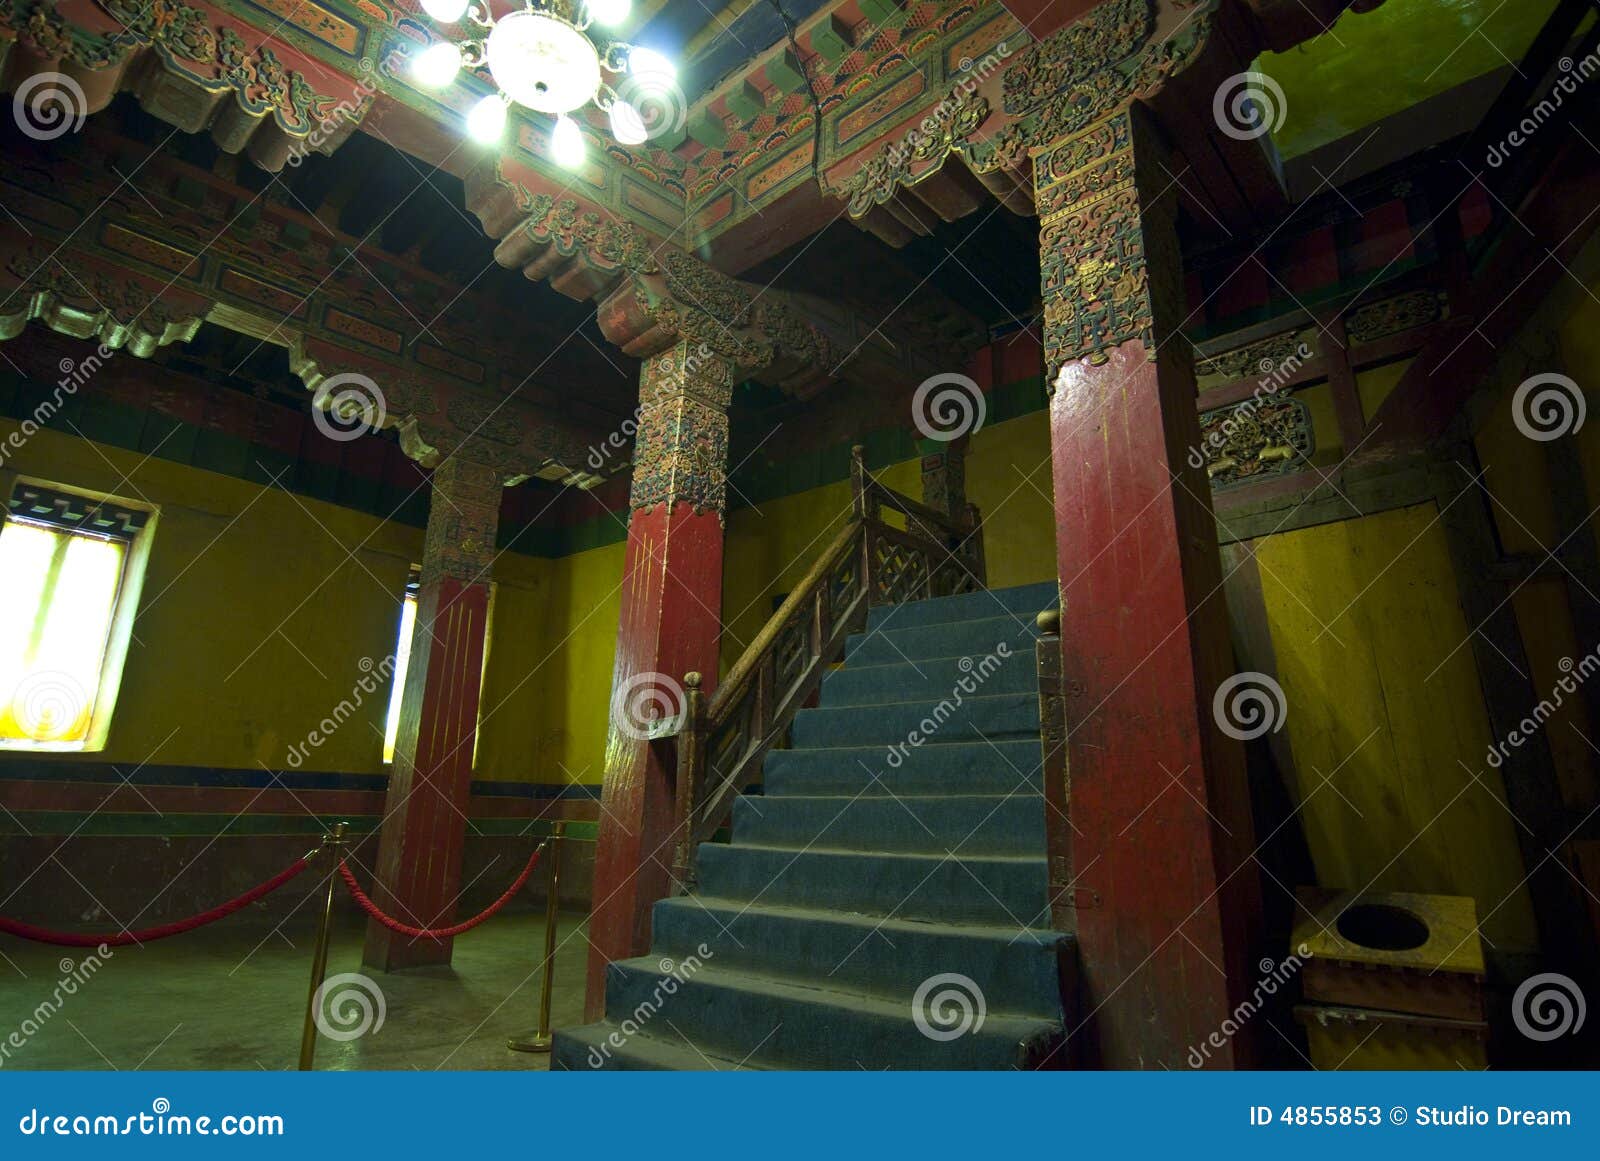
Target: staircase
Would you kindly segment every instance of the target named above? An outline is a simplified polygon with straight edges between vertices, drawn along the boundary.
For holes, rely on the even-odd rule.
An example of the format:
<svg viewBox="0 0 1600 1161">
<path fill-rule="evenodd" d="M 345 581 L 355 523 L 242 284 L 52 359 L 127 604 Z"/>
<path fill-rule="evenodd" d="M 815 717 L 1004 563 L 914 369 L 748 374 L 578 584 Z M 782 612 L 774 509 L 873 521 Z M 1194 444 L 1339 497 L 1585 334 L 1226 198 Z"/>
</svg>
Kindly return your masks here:
<svg viewBox="0 0 1600 1161">
<path fill-rule="evenodd" d="M 823 679 L 819 707 L 798 712 L 789 748 L 766 755 L 763 793 L 734 800 L 731 843 L 700 844 L 694 891 L 656 904 L 650 955 L 607 965 L 605 1021 L 556 1033 L 552 1068 L 671 1069 L 802 1068 L 996 1069 L 1062 1066 L 1066 986 L 1074 960 L 1070 936 L 1049 930 L 1034 615 L 1058 602 L 1054 583 L 879 607 L 847 645 L 845 665 Z"/>
</svg>

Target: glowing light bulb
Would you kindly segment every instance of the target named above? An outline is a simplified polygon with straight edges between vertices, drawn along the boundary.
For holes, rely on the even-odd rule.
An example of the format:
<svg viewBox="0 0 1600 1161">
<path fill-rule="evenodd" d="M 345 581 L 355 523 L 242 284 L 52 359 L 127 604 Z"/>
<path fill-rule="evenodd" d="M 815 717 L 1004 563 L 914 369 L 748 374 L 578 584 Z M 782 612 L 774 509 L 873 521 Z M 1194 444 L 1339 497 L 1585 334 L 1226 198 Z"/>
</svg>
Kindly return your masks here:
<svg viewBox="0 0 1600 1161">
<path fill-rule="evenodd" d="M 461 67 L 462 57 L 459 47 L 450 42 L 441 42 L 432 45 L 421 53 L 415 60 L 412 67 L 412 75 L 422 85 L 432 88 L 441 88 L 453 82 Z"/>
<path fill-rule="evenodd" d="M 495 144 L 502 138 L 507 119 L 507 107 L 504 99 L 499 94 L 492 94 L 479 101 L 469 112 L 467 120 L 467 130 L 470 137 L 481 144 Z"/>
<path fill-rule="evenodd" d="M 669 81 L 675 80 L 677 75 L 676 67 L 671 60 L 662 54 L 650 49 L 634 47 L 628 55 L 628 69 L 631 74 L 638 76 L 662 77 Z"/>
<path fill-rule="evenodd" d="M 606 26 L 618 26 L 627 19 L 631 10 L 631 0 L 588 0 L 587 6 L 591 17 L 596 23 Z"/>
<path fill-rule="evenodd" d="M 644 144 L 649 138 L 649 133 L 642 116 L 635 106 L 619 98 L 612 103 L 609 113 L 611 132 L 619 144 L 631 146 Z"/>
<path fill-rule="evenodd" d="M 461 20 L 469 5 L 469 0 L 422 0 L 422 8 L 434 20 L 444 24 L 454 24 Z"/>
<path fill-rule="evenodd" d="M 551 151 L 553 159 L 564 168 L 575 169 L 585 163 L 586 149 L 582 134 L 574 120 L 566 116 L 557 117 L 551 139 Z"/>
</svg>

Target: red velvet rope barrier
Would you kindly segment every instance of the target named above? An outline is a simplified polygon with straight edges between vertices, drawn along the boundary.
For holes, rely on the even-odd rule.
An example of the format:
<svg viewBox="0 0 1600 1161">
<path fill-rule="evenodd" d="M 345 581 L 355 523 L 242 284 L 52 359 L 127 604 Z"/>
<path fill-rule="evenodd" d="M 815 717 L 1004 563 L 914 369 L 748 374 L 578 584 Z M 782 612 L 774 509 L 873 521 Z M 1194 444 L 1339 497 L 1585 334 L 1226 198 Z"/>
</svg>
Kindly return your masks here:
<svg viewBox="0 0 1600 1161">
<path fill-rule="evenodd" d="M 0 917 L 0 932 L 37 942 L 66 947 L 124 946 L 129 944 L 149 942 L 187 932 L 222 919 L 276 890 L 307 869 L 310 857 L 303 857 L 276 875 L 234 899 L 192 918 L 142 930 L 103 935 L 60 932 L 37 927 Z"/>
<path fill-rule="evenodd" d="M 542 843 L 533 853 L 525 868 L 505 893 L 480 914 L 466 921 L 447 928 L 425 929 L 407 925 L 383 913 L 361 888 L 343 859 L 339 865 L 339 872 L 355 900 L 370 917 L 388 929 L 415 939 L 429 939 L 440 941 L 461 934 L 478 926 L 496 914 L 524 887 L 534 871 L 544 848 Z"/>
</svg>

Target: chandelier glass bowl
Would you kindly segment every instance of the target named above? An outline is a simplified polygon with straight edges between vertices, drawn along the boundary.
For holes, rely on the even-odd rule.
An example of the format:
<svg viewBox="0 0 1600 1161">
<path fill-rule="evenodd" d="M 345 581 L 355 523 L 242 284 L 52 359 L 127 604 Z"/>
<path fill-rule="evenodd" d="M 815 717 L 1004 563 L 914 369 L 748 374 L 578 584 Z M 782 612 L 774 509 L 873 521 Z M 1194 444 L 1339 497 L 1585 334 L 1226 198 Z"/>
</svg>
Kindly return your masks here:
<svg viewBox="0 0 1600 1161">
<path fill-rule="evenodd" d="M 468 114 L 467 130 L 476 141 L 497 142 L 506 124 L 507 105 L 513 103 L 555 119 L 551 150 L 558 163 L 571 167 L 583 164 L 583 135 L 572 115 L 591 103 L 608 114 L 612 135 L 623 145 L 639 145 L 648 139 L 644 116 L 608 83 L 608 75 L 676 72 L 661 54 L 615 41 L 597 42 L 589 33 L 595 24 L 614 25 L 628 18 L 630 0 L 524 0 L 524 5 L 496 18 L 485 0 L 423 0 L 423 9 L 440 25 L 468 24 L 467 39 L 436 42 L 417 56 L 411 70 L 417 82 L 437 89 L 453 83 L 461 68 L 486 68 L 498 91 L 482 99 Z"/>
</svg>

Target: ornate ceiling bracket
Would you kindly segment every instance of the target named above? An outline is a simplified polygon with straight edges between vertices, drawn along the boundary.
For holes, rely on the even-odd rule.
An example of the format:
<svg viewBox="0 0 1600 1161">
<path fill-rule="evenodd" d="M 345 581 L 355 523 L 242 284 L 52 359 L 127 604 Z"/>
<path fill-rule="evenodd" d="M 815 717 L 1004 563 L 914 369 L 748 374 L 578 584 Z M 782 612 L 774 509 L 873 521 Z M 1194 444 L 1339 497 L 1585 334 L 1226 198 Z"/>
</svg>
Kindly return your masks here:
<svg viewBox="0 0 1600 1161">
<path fill-rule="evenodd" d="M 1029 166 L 1032 151 L 1084 129 L 1130 101 L 1151 96 L 1189 64 L 1207 45 L 1221 0 L 1107 0 L 1076 21 L 1015 55 L 1004 69 L 977 86 L 964 81 L 900 139 L 879 148 L 835 187 L 853 220 L 891 245 L 902 246 L 913 236 L 929 234 L 935 219 L 954 220 L 978 207 L 973 182 L 980 183 L 1015 213 L 1034 213 Z M 959 155 L 969 173 L 963 175 L 944 164 L 952 154 Z"/>
<path fill-rule="evenodd" d="M 355 79 L 321 64 L 219 9 L 165 0 L 0 0 L 0 45 L 8 44 L 0 81 L 17 95 L 19 121 L 41 140 L 75 132 L 87 115 L 105 108 L 120 90 L 133 91 L 147 111 L 187 133 L 209 131 L 220 148 L 229 153 L 243 153 L 273 173 L 307 152 L 331 153 L 353 133 L 371 106 L 378 90 L 371 62 L 364 60 Z"/>
<path fill-rule="evenodd" d="M 148 358 L 160 348 L 174 342 L 187 342 L 199 330 L 210 304 L 187 295 L 166 296 L 158 279 L 130 277 L 118 270 L 88 261 L 74 261 L 71 270 L 43 243 L 35 242 L 18 247 L 7 258 L 0 279 L 0 340 L 14 339 L 23 333 L 27 323 L 36 319 L 58 333 L 96 342 L 111 352 L 125 350 L 138 358 Z"/>
</svg>

